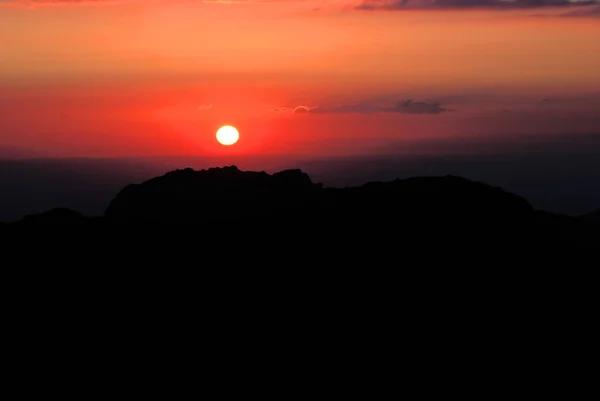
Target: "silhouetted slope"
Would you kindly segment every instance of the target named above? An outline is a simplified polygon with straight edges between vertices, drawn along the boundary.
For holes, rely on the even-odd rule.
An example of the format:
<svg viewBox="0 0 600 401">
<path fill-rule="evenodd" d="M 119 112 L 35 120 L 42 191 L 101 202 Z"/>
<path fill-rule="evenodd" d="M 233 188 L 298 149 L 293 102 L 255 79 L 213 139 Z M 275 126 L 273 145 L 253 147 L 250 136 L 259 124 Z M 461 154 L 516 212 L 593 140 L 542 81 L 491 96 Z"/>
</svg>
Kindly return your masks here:
<svg viewBox="0 0 600 401">
<path fill-rule="evenodd" d="M 270 175 L 264 172 L 243 172 L 234 167 L 227 167 L 196 171 L 191 169 L 177 170 L 138 185 L 130 185 L 123 189 L 111 203 L 106 211 L 105 216 L 110 222 L 124 222 L 199 223 L 217 220 L 221 221 L 234 220 L 246 217 L 268 217 L 289 209 L 300 210 L 312 210 L 314 205 L 309 204 L 317 199 L 316 195 L 322 189 L 320 185 L 313 184 L 308 176 L 299 170 L 289 170 Z"/>
<path fill-rule="evenodd" d="M 600 224 L 580 218 L 559 214 L 542 211 L 536 212 L 536 240 L 562 245 L 574 244 L 584 247 L 593 247 L 597 248 L 600 243 Z"/>
<path fill-rule="evenodd" d="M 576 230 L 580 221 L 536 212 L 523 198 L 488 185 L 456 177 L 428 177 L 372 183 L 350 188 L 323 188 L 298 169 L 271 175 L 261 172 L 243 172 L 231 167 L 201 171 L 179 170 L 121 190 L 106 211 L 105 223 L 143 223 L 126 225 L 95 224 L 50 228 L 19 224 L 2 238 L 4 270 L 24 277 L 20 281 L 4 278 L 12 290 L 8 311 L 37 326 L 25 331 L 37 335 L 39 327 L 64 326 L 57 316 L 81 326 L 80 317 L 88 317 L 92 325 L 82 328 L 95 333 L 98 319 L 109 319 L 108 337 L 144 319 L 150 331 L 198 334 L 193 328 L 206 322 L 234 334 L 226 322 L 250 329 L 260 326 L 293 332 L 306 321 L 309 335 L 345 321 L 344 329 L 385 336 L 397 327 L 418 327 L 416 335 L 430 340 L 449 339 L 441 330 L 449 331 L 451 340 L 482 335 L 488 346 L 490 333 L 499 335 L 499 343 L 519 332 L 518 342 L 528 345 L 558 326 L 570 331 L 577 325 L 556 317 L 567 316 L 574 321 L 586 322 L 592 311 L 595 280 L 585 277 L 594 269 L 579 269 L 572 255 L 585 255 L 574 247 L 583 234 Z M 61 209 L 23 219 L 24 224 L 95 222 L 76 212 Z M 537 326 L 543 318 L 549 322 L 534 335 L 522 339 L 528 327 Z M 195 223 L 183 228 L 158 223 Z M 559 254 L 568 256 L 559 263 Z"/>
<path fill-rule="evenodd" d="M 360 216 L 368 218 L 387 219 L 399 219 L 418 223 L 426 221 L 435 222 L 482 224 L 511 224 L 517 222 L 531 222 L 534 210 L 525 199 L 486 184 L 470 181 L 460 177 L 447 176 L 443 177 L 429 177 L 413 178 L 388 182 L 372 182 L 359 187 L 337 190 L 336 203 L 341 209 L 357 211 Z"/>
<path fill-rule="evenodd" d="M 234 166 L 197 171 L 189 169 L 175 171 L 138 185 L 131 185 L 123 189 L 111 203 L 104 216 L 111 222 L 181 223 L 193 224 L 220 221 L 233 221 L 249 218 L 310 221 L 345 221 L 349 223 L 422 223 L 426 222 L 466 224 L 506 224 L 533 221 L 534 209 L 522 198 L 482 183 L 477 183 L 458 177 L 432 177 L 369 183 L 362 186 L 339 189 L 325 188 L 321 185 L 312 183 L 309 177 L 299 170 L 289 170 L 270 175 L 264 172 L 243 172 Z"/>
<path fill-rule="evenodd" d="M 22 219 L 14 224 L 24 225 L 25 224 L 86 224 L 94 220 L 85 216 L 79 212 L 64 208 L 57 208 L 46 212 L 26 216 Z"/>
<path fill-rule="evenodd" d="M 600 222 L 600 209 L 593 212 L 584 215 L 580 218 L 587 220 L 587 221 Z"/>
<path fill-rule="evenodd" d="M 371 182 L 358 187 L 328 188 L 312 182 L 309 176 L 300 170 L 286 170 L 271 175 L 264 172 L 241 171 L 235 166 L 196 171 L 191 169 L 177 170 L 139 184 L 125 186 L 107 208 L 104 217 L 91 219 L 73 211 L 57 209 L 42 214 L 29 216 L 16 224 L 60 224 L 103 223 L 156 225 L 161 224 L 186 224 L 201 227 L 195 234 L 228 236 L 253 240 L 276 241 L 289 238 L 290 244 L 319 244 L 333 252 L 343 253 L 351 249 L 395 248 L 403 241 L 432 244 L 452 243 L 469 247 L 476 243 L 503 249 L 519 246 L 550 248 L 568 247 L 581 245 L 592 246 L 599 240 L 599 225 L 574 217 L 535 211 L 525 199 L 496 187 L 454 176 L 413 178 L 386 182 Z M 289 252 L 297 252 L 292 246 Z"/>
</svg>

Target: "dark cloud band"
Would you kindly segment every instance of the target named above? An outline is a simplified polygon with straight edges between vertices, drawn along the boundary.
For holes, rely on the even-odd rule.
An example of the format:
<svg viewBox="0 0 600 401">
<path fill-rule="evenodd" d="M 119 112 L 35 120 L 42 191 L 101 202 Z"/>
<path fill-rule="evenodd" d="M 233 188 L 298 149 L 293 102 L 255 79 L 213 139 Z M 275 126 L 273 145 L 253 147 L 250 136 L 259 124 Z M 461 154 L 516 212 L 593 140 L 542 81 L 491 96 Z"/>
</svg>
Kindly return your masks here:
<svg viewBox="0 0 600 401">
<path fill-rule="evenodd" d="M 467 8 L 502 8 L 506 9 L 523 8 L 554 7 L 579 7 L 596 5 L 600 4 L 599 0 L 363 0 L 356 8 L 366 10 L 375 10 L 379 9 L 386 10 L 395 10 L 431 8 L 450 8 L 454 9 Z"/>
</svg>

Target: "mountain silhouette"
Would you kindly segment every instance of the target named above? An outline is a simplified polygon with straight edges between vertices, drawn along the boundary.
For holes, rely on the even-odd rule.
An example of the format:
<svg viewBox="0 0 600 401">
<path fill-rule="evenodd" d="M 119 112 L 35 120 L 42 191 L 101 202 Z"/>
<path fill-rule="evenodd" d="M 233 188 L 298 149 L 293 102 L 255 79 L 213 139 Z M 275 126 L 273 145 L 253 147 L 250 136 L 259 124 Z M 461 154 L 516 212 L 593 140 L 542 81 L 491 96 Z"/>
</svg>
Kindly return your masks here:
<svg viewBox="0 0 600 401">
<path fill-rule="evenodd" d="M 304 242 L 314 240 L 331 241 L 333 247 L 342 251 L 338 240 L 349 246 L 368 246 L 375 248 L 396 241 L 430 243 L 493 244 L 497 247 L 526 246 L 595 246 L 599 231 L 592 218 L 577 218 L 535 210 L 523 197 L 486 184 L 455 176 L 419 177 L 382 182 L 370 182 L 357 187 L 330 188 L 314 182 L 302 170 L 286 170 L 271 174 L 265 172 L 241 171 L 235 165 L 196 171 L 190 168 L 172 171 L 142 183 L 129 185 L 122 189 L 107 207 L 103 216 L 91 218 L 69 209 L 55 209 L 44 213 L 27 216 L 18 222 L 4 225 L 5 227 L 57 224 L 107 226 L 118 225 L 143 226 L 184 225 L 201 227 L 203 233 L 214 232 L 251 239 L 262 235 L 265 241 L 302 237 Z"/>
<path fill-rule="evenodd" d="M 251 218 L 267 219 L 324 220 L 342 220 L 347 219 L 367 221 L 392 220 L 413 221 L 446 220 L 477 224 L 487 223 L 507 224 L 513 221 L 534 220 L 534 211 L 524 198 L 487 185 L 452 176 L 415 178 L 385 182 L 371 182 L 359 187 L 337 188 L 325 188 L 320 184 L 313 183 L 308 175 L 299 170 L 286 170 L 270 175 L 265 172 L 246 172 L 233 166 L 197 171 L 191 169 L 177 170 L 138 185 L 130 185 L 123 189 L 111 203 L 104 214 L 108 222 L 176 223 L 193 224 L 215 221 L 234 221 Z"/>
<path fill-rule="evenodd" d="M 65 208 L 56 208 L 43 213 L 27 215 L 16 224 L 69 224 L 67 225 L 76 224 L 86 224 L 91 221 L 91 219 L 76 211 Z"/>
<path fill-rule="evenodd" d="M 582 218 L 589 221 L 600 222 L 600 209 L 593 212 L 591 212 L 582 216 Z"/>
<path fill-rule="evenodd" d="M 275 216 L 287 210 L 300 213 L 318 210 L 319 195 L 323 186 L 313 184 L 309 176 L 299 170 L 288 170 L 270 175 L 265 172 L 243 172 L 233 166 L 197 171 L 191 169 L 177 170 L 138 185 L 130 185 L 124 188 L 111 203 L 105 213 L 106 220 L 113 222 L 179 223 L 194 224 L 209 221 L 229 221 L 252 217 L 267 218 Z"/>
<path fill-rule="evenodd" d="M 0 230 L 7 273 L 19 277 L 14 299 L 19 299 L 21 288 L 26 288 L 35 309 L 66 293 L 65 304 L 78 311 L 72 316 L 88 316 L 90 303 L 101 309 L 108 303 L 120 321 L 133 322 L 141 311 L 149 316 L 161 311 L 181 322 L 195 322 L 196 314 L 212 313 L 227 321 L 241 311 L 248 320 L 266 310 L 271 323 L 278 324 L 280 316 L 305 317 L 321 322 L 333 322 L 341 312 L 350 322 L 357 314 L 396 326 L 407 311 L 430 323 L 443 310 L 449 328 L 465 310 L 465 323 L 479 325 L 483 316 L 497 322 L 497 317 L 531 323 L 541 314 L 553 319 L 558 310 L 572 315 L 594 304 L 584 297 L 594 295 L 595 280 L 581 278 L 593 273 L 586 260 L 594 260 L 600 240 L 600 225 L 583 219 L 534 210 L 524 198 L 495 187 L 456 176 L 420 177 L 382 182 L 371 182 L 357 187 L 329 188 L 314 182 L 302 170 L 287 170 L 275 173 L 244 171 L 234 166 L 196 171 L 191 169 L 176 170 L 141 183 L 124 187 L 107 206 L 103 216 L 89 217 L 69 209 L 55 209 L 3 225 Z M 47 314 L 51 317 L 61 305 Z"/>
</svg>

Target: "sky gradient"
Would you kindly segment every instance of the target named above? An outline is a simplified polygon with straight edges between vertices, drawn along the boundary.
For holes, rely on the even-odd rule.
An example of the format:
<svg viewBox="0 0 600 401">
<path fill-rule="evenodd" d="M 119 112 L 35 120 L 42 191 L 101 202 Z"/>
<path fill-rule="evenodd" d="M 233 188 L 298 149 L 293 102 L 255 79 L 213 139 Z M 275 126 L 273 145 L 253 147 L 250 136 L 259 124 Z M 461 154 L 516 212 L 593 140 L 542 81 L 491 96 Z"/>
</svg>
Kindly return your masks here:
<svg viewBox="0 0 600 401">
<path fill-rule="evenodd" d="M 17 149 L 49 157 L 88 157 L 178 155 L 261 154 L 340 155 L 400 152 L 407 143 L 421 140 L 467 138 L 513 141 L 563 134 L 574 135 L 600 133 L 600 4 L 596 2 L 467 0 L 359 1 L 338 0 L 240 1 L 149 0 L 93 1 L 50 1 L 0 0 L 0 149 Z M 237 145 L 225 148 L 215 141 L 215 130 L 229 123 L 240 129 L 241 139 Z M 431 152 L 444 151 L 432 142 Z"/>
</svg>

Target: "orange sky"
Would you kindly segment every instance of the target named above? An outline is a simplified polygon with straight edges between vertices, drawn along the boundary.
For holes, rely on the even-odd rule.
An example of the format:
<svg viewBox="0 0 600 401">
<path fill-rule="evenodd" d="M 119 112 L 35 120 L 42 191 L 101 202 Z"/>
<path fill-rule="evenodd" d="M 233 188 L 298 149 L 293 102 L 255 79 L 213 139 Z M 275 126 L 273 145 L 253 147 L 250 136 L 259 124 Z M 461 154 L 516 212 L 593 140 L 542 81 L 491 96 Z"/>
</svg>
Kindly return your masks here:
<svg viewBox="0 0 600 401">
<path fill-rule="evenodd" d="M 580 7 L 520 9 L 427 9 L 363 11 L 353 8 L 355 2 L 345 0 L 325 1 L 234 2 L 229 4 L 208 4 L 201 1 L 123 0 L 119 2 L 81 2 L 0 0 L 0 147 L 19 147 L 52 156 L 112 156 L 172 154 L 261 153 L 340 154 L 355 153 L 405 140 L 465 135 L 502 134 L 497 127 L 541 134 L 561 129 L 577 132 L 600 132 L 597 118 L 600 108 L 600 20 L 594 11 L 587 17 L 565 16 Z M 226 149 L 215 143 L 214 133 L 223 124 L 235 124 L 243 135 L 238 145 Z M 293 113 L 297 105 L 309 107 L 309 113 Z M 404 99 L 413 99 L 402 107 L 394 105 Z"/>
</svg>

